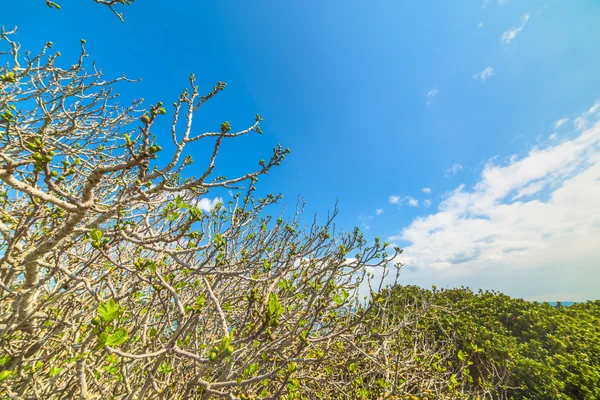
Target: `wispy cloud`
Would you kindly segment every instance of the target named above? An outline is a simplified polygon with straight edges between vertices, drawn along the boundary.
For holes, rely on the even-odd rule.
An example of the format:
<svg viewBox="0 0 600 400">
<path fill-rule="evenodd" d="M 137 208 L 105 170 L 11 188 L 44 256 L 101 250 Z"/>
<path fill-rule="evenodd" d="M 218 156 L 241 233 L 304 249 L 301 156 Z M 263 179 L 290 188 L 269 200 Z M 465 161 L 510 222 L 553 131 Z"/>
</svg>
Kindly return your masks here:
<svg viewBox="0 0 600 400">
<path fill-rule="evenodd" d="M 473 75 L 473 78 L 477 80 L 485 81 L 491 77 L 495 75 L 495 70 L 491 67 L 489 66 L 485 68 L 485 69 L 478 73 Z"/>
<path fill-rule="evenodd" d="M 449 194 L 434 213 L 424 218 L 417 218 L 397 235 L 390 237 L 391 241 L 406 241 L 410 243 L 398 260 L 411 268 L 404 275 L 404 282 L 423 285 L 438 284 L 456 286 L 464 285 L 501 290 L 509 294 L 542 300 L 566 300 L 579 301 L 598 297 L 597 284 L 600 280 L 599 251 L 600 233 L 600 115 L 600 101 L 580 117 L 580 129 L 575 137 L 532 150 L 522 158 L 512 157 L 505 165 L 490 161 L 484 168 L 478 181 L 470 188 L 461 185 Z"/>
<path fill-rule="evenodd" d="M 389 198 L 389 203 L 392 204 L 397 205 L 400 207 L 404 205 L 408 205 L 411 207 L 416 207 L 419 205 L 419 201 L 415 198 L 410 196 L 406 196 L 402 197 L 397 195 L 391 195 Z"/>
<path fill-rule="evenodd" d="M 432 193 L 432 189 L 428 187 L 426 187 L 422 189 L 423 192 L 428 194 Z"/>
<path fill-rule="evenodd" d="M 587 129 L 589 125 L 589 118 L 584 115 L 583 115 L 576 118 L 575 117 L 574 124 L 576 128 L 576 129 L 581 130 Z M 600 110 L 600 102 L 597 102 L 590 110 L 588 113 L 594 113 Z"/>
<path fill-rule="evenodd" d="M 426 208 L 430 208 L 432 203 L 431 200 L 427 199 L 423 201 L 423 203 Z"/>
<path fill-rule="evenodd" d="M 446 170 L 445 175 L 447 177 L 449 177 L 455 175 L 460 171 L 463 169 L 463 165 L 459 163 L 456 163 Z"/>
<path fill-rule="evenodd" d="M 529 14 L 525 14 L 522 18 L 522 22 L 520 26 L 518 27 L 513 27 L 507 30 L 502 34 L 501 39 L 504 43 L 509 44 L 514 40 L 517 36 L 525 27 L 530 18 Z"/>
<path fill-rule="evenodd" d="M 381 215 L 383 213 L 383 209 L 376 209 L 376 215 Z"/>
<path fill-rule="evenodd" d="M 570 119 L 566 118 L 562 118 L 562 119 L 557 120 L 553 125 L 554 128 L 557 129 L 564 125 Z"/>
<path fill-rule="evenodd" d="M 427 94 L 426 95 L 426 103 L 428 106 L 432 104 L 431 103 L 433 99 L 439 92 L 436 88 L 429 90 Z"/>
</svg>

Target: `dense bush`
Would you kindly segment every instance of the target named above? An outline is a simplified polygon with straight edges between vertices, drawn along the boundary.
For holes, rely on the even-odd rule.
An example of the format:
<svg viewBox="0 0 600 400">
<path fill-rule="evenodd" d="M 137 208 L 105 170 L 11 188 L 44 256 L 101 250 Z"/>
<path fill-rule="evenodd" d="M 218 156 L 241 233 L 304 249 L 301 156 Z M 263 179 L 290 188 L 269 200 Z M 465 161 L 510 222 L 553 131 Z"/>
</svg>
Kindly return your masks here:
<svg viewBox="0 0 600 400">
<path fill-rule="evenodd" d="M 487 395 L 491 398 L 518 399 L 600 399 L 600 301 L 575 304 L 568 307 L 525 301 L 494 292 L 473 292 L 467 288 L 444 290 L 427 290 L 411 286 L 397 286 L 382 293 L 381 309 L 397 318 L 414 313 L 426 305 L 427 309 L 417 323 L 418 329 L 432 341 L 445 344 L 452 354 L 450 367 L 463 390 L 467 393 Z M 409 344 L 401 334 L 395 338 L 400 343 Z M 464 361 L 468 363 L 467 371 L 461 367 Z"/>
</svg>

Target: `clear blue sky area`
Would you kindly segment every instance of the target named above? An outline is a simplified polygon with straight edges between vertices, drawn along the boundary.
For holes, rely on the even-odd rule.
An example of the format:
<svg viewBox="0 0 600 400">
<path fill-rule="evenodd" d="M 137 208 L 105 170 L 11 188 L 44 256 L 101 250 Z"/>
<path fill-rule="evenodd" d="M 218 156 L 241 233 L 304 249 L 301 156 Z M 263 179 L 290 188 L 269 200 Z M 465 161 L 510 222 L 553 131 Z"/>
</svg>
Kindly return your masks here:
<svg viewBox="0 0 600 400">
<path fill-rule="evenodd" d="M 492 264 L 523 282 L 550 274 L 551 263 L 530 262 L 541 248 L 556 246 L 542 235 L 521 249 L 505 243 L 528 229 L 535 234 L 550 228 L 560 244 L 571 241 L 562 234 L 573 227 L 554 224 L 541 227 L 536 220 L 519 225 L 531 212 L 513 222 L 497 214 L 517 203 L 551 202 L 554 192 L 596 161 L 595 141 L 586 153 L 574 156 L 591 161 L 576 167 L 571 175 L 560 174 L 565 164 L 552 167 L 539 177 L 521 179 L 509 196 L 494 197 L 486 211 L 475 207 L 458 208 L 456 189 L 472 196 L 493 186 L 484 178 L 492 163 L 502 170 L 500 181 L 507 182 L 530 166 L 518 166 L 517 161 L 533 157 L 536 149 L 551 150 L 582 135 L 586 128 L 573 122 L 589 110 L 600 96 L 600 2 L 593 0 L 340 1 L 174 1 L 138 0 L 130 7 L 122 7 L 126 23 L 122 23 L 106 9 L 88 0 L 60 0 L 61 11 L 46 8 L 41 0 L 22 0 L 3 3 L 0 23 L 6 27 L 19 26 L 17 38 L 25 49 L 37 50 L 49 39 L 63 55 L 63 62 L 70 65 L 79 48 L 79 38 L 86 38 L 88 51 L 107 77 L 126 75 L 143 81 L 120 87 L 124 98 L 141 97 L 170 104 L 185 86 L 189 73 L 196 73 L 199 85 L 209 91 L 218 80 L 228 82 L 228 89 L 208 104 L 197 120 L 199 129 L 215 129 L 226 119 L 236 129 L 251 124 L 257 112 L 264 116 L 264 133 L 226 144 L 218 165 L 226 176 L 255 167 L 259 158 L 267 158 L 277 142 L 293 151 L 279 169 L 260 181 L 264 191 L 282 192 L 291 207 L 299 194 L 307 200 L 307 213 L 324 216 L 339 198 L 340 215 L 338 223 L 346 229 L 361 225 L 368 237 L 380 236 L 407 247 L 407 281 L 422 284 L 461 285 L 499 289 L 532 299 L 579 300 L 596 297 L 598 291 L 585 283 L 595 270 L 593 242 L 600 243 L 599 230 L 582 219 L 593 238 L 585 259 L 571 260 L 581 269 L 529 287 L 482 272 Z M 476 236 L 462 220 L 503 221 L 480 230 L 506 233 L 505 237 Z M 563 176 L 527 196 L 515 198 L 513 194 L 537 181 Z M 432 227 L 416 233 L 418 221 L 429 221 Z M 576 200 L 588 204 L 590 193 Z M 574 221 L 567 210 L 561 219 Z M 450 214 L 453 220 L 436 224 Z M 595 122 L 590 111 L 588 128 Z M 597 208 L 590 206 L 592 220 Z"/>
</svg>

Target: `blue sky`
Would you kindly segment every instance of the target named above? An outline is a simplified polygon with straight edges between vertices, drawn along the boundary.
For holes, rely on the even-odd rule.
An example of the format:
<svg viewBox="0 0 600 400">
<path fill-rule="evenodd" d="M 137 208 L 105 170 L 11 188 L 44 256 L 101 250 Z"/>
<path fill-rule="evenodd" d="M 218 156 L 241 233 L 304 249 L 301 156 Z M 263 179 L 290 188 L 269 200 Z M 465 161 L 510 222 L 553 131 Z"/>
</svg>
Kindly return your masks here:
<svg viewBox="0 0 600 400">
<path fill-rule="evenodd" d="M 227 2 L 139 0 L 124 12 L 125 24 L 91 1 L 61 0 L 61 11 L 47 9 L 40 0 L 6 3 L 0 23 L 6 27 L 19 26 L 18 37 L 24 48 L 34 50 L 50 39 L 67 64 L 76 55 L 80 38 L 86 38 L 88 51 L 107 77 L 125 75 L 143 80 L 120 88 L 124 98 L 143 97 L 151 102 L 174 100 L 193 71 L 207 92 L 218 81 L 228 82 L 228 89 L 207 105 L 196 129 L 214 129 L 225 119 L 238 129 L 252 123 L 256 112 L 264 116 L 263 134 L 227 144 L 219 161 L 220 172 L 229 176 L 255 166 L 259 158 L 266 158 L 277 142 L 293 151 L 279 169 L 261 181 L 261 191 L 283 192 L 290 207 L 299 194 L 307 200 L 307 213 L 324 216 L 339 199 L 339 224 L 347 229 L 360 225 L 369 237 L 381 236 L 405 247 L 403 282 L 425 285 L 453 286 L 462 285 L 501 290 L 512 295 L 541 300 L 581 300 L 599 297 L 600 209 L 597 205 L 600 131 L 595 103 L 600 97 L 600 23 L 600 2 L 593 0 L 567 1 L 546 0 L 384 1 L 332 0 Z"/>
</svg>

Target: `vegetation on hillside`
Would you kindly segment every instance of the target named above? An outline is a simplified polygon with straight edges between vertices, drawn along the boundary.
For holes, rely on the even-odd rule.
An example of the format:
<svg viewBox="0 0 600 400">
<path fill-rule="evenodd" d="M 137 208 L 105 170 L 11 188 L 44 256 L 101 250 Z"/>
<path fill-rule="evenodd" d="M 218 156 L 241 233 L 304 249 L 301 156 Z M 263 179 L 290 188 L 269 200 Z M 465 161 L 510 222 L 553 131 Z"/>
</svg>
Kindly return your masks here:
<svg viewBox="0 0 600 400">
<path fill-rule="evenodd" d="M 458 398 L 475 397 L 502 399 L 600 399 L 600 301 L 591 301 L 566 307 L 526 301 L 494 292 L 473 292 L 467 288 L 444 290 L 428 290 L 412 286 L 397 286 L 383 291 L 377 298 L 378 308 L 371 309 L 367 325 L 379 329 L 382 319 L 392 318 L 402 322 L 414 314 L 420 316 L 411 329 L 420 332 L 418 336 L 407 337 L 404 329 L 387 341 L 403 350 L 420 343 L 433 343 L 438 353 L 427 365 L 435 373 L 442 371 L 449 375 L 448 386 L 452 388 Z"/>
</svg>

